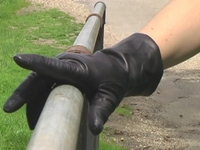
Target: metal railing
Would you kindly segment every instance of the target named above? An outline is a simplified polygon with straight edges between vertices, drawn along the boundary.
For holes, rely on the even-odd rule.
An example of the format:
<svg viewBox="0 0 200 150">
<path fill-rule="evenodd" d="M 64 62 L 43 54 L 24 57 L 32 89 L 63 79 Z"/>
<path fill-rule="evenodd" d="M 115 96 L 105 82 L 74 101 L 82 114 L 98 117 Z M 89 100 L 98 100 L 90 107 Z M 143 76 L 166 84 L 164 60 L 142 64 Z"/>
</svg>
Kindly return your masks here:
<svg viewBox="0 0 200 150">
<path fill-rule="evenodd" d="M 60 85 L 53 90 L 50 94 L 46 102 L 37 124 L 28 145 L 27 150 L 98 150 L 99 145 L 99 137 L 93 135 L 90 131 L 88 127 L 87 121 L 88 103 L 86 99 L 78 89 L 70 85 Z M 88 17 L 84 26 L 75 41 L 72 47 L 67 50 L 73 52 L 86 53 L 92 53 L 98 50 L 103 48 L 104 29 L 105 19 L 106 5 L 102 2 L 97 2 L 94 7 L 93 11 Z"/>
</svg>

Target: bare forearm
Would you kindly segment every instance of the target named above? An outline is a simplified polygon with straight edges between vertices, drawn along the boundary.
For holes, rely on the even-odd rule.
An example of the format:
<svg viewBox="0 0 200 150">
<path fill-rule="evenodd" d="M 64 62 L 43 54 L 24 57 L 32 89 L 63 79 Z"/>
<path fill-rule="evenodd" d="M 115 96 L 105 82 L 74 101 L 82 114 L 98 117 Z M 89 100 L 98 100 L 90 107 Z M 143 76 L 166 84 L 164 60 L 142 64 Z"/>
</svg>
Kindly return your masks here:
<svg viewBox="0 0 200 150">
<path fill-rule="evenodd" d="M 163 61 L 164 67 L 165 69 L 175 65 L 191 57 L 199 52 L 200 48 L 200 8 L 199 10 L 200 4 L 200 0 L 173 0 L 144 27 L 140 32 L 148 35 L 153 38 L 158 45 L 160 49 Z"/>
</svg>

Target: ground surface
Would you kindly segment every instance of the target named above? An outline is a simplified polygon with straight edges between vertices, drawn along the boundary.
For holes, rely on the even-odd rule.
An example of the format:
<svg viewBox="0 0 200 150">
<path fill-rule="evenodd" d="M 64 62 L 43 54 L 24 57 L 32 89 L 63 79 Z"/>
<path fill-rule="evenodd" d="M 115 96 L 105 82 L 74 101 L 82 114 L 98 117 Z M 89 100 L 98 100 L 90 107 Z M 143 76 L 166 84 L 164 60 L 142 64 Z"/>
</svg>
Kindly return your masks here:
<svg viewBox="0 0 200 150">
<path fill-rule="evenodd" d="M 125 98 L 121 105 L 128 105 L 132 107 L 132 116 L 126 117 L 114 114 L 110 117 L 105 129 L 110 134 L 110 138 L 107 140 L 113 140 L 129 149 L 151 150 L 158 149 L 194 150 L 200 150 L 200 113 L 199 109 L 200 105 L 199 99 L 200 77 L 199 65 L 200 66 L 199 54 L 193 58 L 173 68 L 166 70 L 162 80 L 156 92 L 152 96 L 144 98 L 145 97 L 133 97 Z M 168 0 L 154 0 L 153 2 L 150 0 L 114 0 L 116 1 L 108 0 L 104 0 L 107 6 L 107 21 L 105 32 L 105 48 L 112 45 L 131 33 L 136 32 L 141 28 L 163 7 L 170 1 Z M 42 4 L 46 7 L 51 8 L 58 8 L 63 11 L 69 13 L 77 18 L 77 21 L 84 22 L 86 17 L 87 17 L 96 1 L 94 0 L 55 0 L 57 1 L 49 0 L 30 0 L 35 4 Z"/>
</svg>

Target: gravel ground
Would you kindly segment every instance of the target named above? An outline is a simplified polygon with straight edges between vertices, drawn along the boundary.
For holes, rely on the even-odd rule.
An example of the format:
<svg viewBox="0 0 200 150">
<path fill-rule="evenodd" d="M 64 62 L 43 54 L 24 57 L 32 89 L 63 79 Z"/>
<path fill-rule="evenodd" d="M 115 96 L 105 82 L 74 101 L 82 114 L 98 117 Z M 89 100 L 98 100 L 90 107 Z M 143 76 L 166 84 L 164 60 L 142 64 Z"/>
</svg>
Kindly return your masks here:
<svg viewBox="0 0 200 150">
<path fill-rule="evenodd" d="M 177 131 L 177 127 L 172 126 L 164 120 L 166 119 L 161 116 L 155 115 L 159 110 L 161 103 L 156 101 L 153 96 L 146 98 L 141 97 L 133 98 L 135 97 L 126 98 L 121 105 L 129 105 L 133 107 L 133 115 L 128 118 L 114 114 L 110 118 L 110 119 L 106 125 L 110 137 L 107 141 L 113 140 L 125 147 L 129 148 L 130 150 L 135 149 L 142 150 L 149 149 L 147 150 L 172 149 L 181 150 L 188 149 L 188 140 L 181 135 Z M 35 5 L 42 5 L 47 8 L 57 8 L 64 12 L 68 13 L 76 18 L 78 22 L 84 23 L 86 17 L 90 14 L 90 10 L 83 4 L 76 2 L 79 0 L 30 0 Z M 105 30 L 105 47 L 108 47 L 112 45 L 122 39 L 126 36 L 121 34 L 112 32 L 112 25 L 106 23 Z M 181 66 L 184 70 L 186 65 L 190 69 L 196 66 L 195 70 L 199 64 L 193 65 L 189 65 L 189 67 L 185 64 Z M 176 67 L 171 69 L 173 71 L 177 71 Z M 177 70 L 181 70 L 179 66 Z M 155 94 L 160 94 L 159 91 Z"/>
</svg>

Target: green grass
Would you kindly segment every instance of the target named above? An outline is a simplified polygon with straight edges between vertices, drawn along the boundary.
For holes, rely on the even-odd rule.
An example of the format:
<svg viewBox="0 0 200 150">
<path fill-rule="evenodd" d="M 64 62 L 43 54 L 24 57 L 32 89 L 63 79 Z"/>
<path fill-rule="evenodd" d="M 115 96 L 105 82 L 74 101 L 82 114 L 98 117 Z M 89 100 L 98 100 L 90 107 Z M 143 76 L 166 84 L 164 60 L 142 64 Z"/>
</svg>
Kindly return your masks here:
<svg viewBox="0 0 200 150">
<path fill-rule="evenodd" d="M 127 105 L 122 105 L 124 106 L 120 106 L 115 109 L 115 113 L 117 113 L 119 115 L 124 116 L 128 116 L 126 117 L 131 116 L 132 112 L 132 108 L 131 107 Z"/>
<path fill-rule="evenodd" d="M 15 64 L 12 58 L 15 54 L 20 53 L 30 53 L 41 54 L 47 56 L 54 56 L 64 51 L 67 47 L 72 45 L 75 39 L 82 27 L 82 24 L 77 24 L 74 18 L 67 15 L 55 9 L 47 10 L 39 9 L 39 11 L 29 10 L 29 4 L 24 0 L 0 0 L 0 21 L 1 19 L 0 28 L 0 77 L 1 81 L 0 88 L 0 105 L 2 109 L 3 105 L 12 92 L 20 83 L 30 72 L 19 67 Z M 22 150 L 26 149 L 26 147 L 32 133 L 29 129 L 26 121 L 25 112 L 25 107 L 16 112 L 11 114 L 7 114 L 0 108 L 0 150 Z M 108 143 L 101 137 L 100 148 L 102 150 L 122 150 L 122 148 L 118 146 L 114 143 Z M 27 9 L 21 9 L 25 7 Z"/>
<path fill-rule="evenodd" d="M 126 150 L 122 147 L 118 146 L 118 145 L 105 142 L 101 142 L 100 145 L 100 150 Z"/>
<path fill-rule="evenodd" d="M 108 138 L 111 138 L 110 134 L 108 137 L 107 133 L 107 129 L 106 129 L 101 133 L 100 138 L 100 142 L 101 140 L 100 145 L 100 150 L 127 150 L 127 149 L 121 146 L 115 142 L 111 139 L 109 139 L 109 142 L 105 140 Z"/>
<path fill-rule="evenodd" d="M 54 9 L 50 10 L 32 11 L 24 11 L 20 9 L 30 5 L 23 0 L 0 0 L 0 21 L 1 19 L 0 28 L 0 77 L 1 81 L 0 88 L 0 104 L 2 109 L 4 103 L 9 96 L 12 92 L 19 84 L 29 73 L 29 71 L 22 69 L 15 64 L 12 58 L 15 54 L 20 53 L 30 53 L 41 54 L 47 56 L 54 56 L 66 49 L 66 47 L 72 45 L 82 26 L 82 25 L 76 23 L 75 19 L 59 11 Z M 21 150 L 26 149 L 26 146 L 30 138 L 32 132 L 28 128 L 25 116 L 25 107 L 15 113 L 7 114 L 0 109 L 0 150 Z"/>
</svg>

